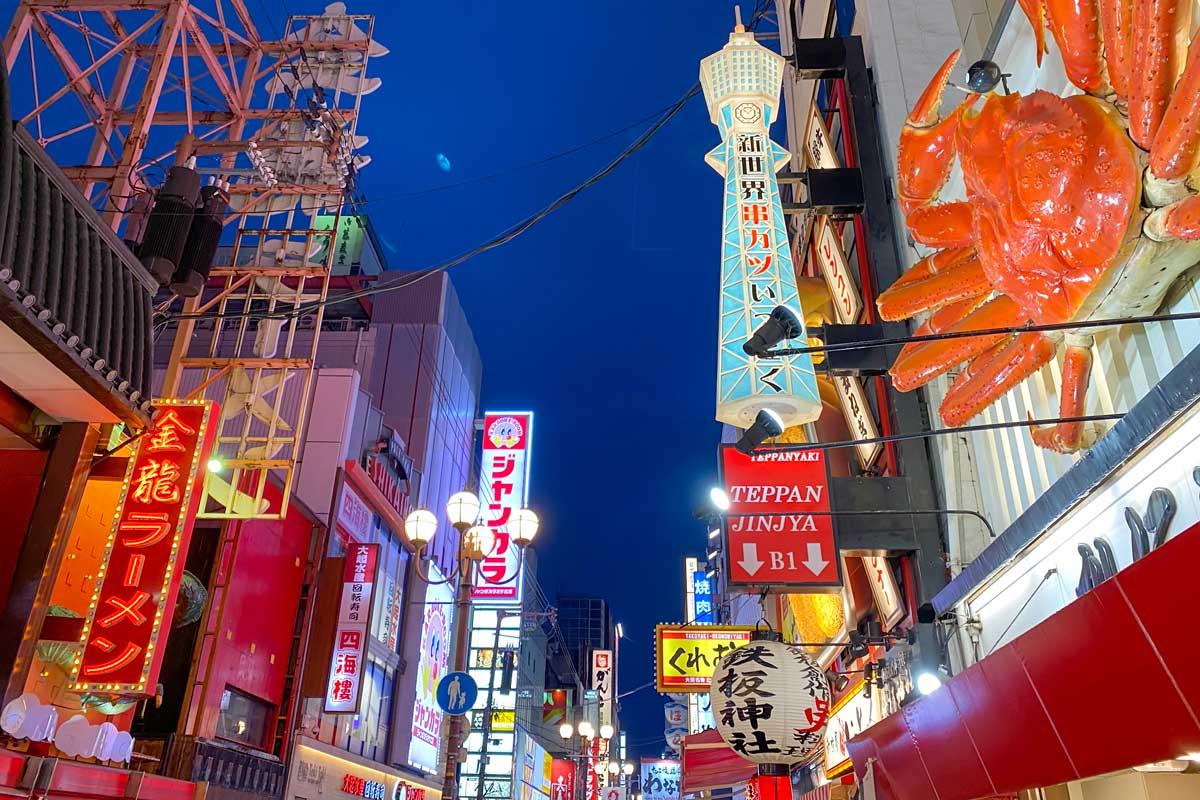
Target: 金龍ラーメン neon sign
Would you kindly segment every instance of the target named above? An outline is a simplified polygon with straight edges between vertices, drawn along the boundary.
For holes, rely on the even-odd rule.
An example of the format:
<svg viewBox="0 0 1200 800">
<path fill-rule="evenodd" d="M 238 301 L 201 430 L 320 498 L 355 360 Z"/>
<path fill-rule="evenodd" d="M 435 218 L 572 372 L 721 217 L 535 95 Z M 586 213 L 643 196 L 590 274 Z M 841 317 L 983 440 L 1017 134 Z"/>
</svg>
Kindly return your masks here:
<svg viewBox="0 0 1200 800">
<path fill-rule="evenodd" d="M 182 572 L 177 567 L 185 557 L 200 494 L 193 489 L 201 477 L 198 466 L 207 459 L 211 445 L 208 435 L 216 405 L 207 401 L 160 400 L 151 428 L 134 443 L 93 597 L 81 635 L 83 646 L 72 671 L 73 690 L 142 693 L 156 681 L 161 662 L 160 631 L 169 629 Z"/>
</svg>

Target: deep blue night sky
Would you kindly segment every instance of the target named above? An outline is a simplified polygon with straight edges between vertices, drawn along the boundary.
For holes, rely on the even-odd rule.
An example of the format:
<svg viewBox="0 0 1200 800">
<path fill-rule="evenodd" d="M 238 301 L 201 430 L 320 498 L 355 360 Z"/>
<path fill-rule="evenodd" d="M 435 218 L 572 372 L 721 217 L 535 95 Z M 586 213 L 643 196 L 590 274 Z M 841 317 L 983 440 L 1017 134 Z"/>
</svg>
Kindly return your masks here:
<svg viewBox="0 0 1200 800">
<path fill-rule="evenodd" d="M 690 512 L 715 477 L 715 355 L 721 180 L 702 160 L 718 137 L 698 96 L 643 149 L 608 178 L 512 243 L 451 270 L 483 356 L 485 407 L 531 407 L 536 413 L 531 501 L 545 522 L 539 545 L 540 580 L 551 598 L 557 591 L 606 595 L 629 637 L 622 649 L 620 688 L 628 690 L 653 679 L 653 624 L 682 619 L 682 555 L 700 553 L 705 536 Z M 699 59 L 724 45 L 733 21 L 733 0 L 693 0 L 499 3 L 492 0 L 467 0 L 427 18 L 407 4 L 377 4 L 376 37 L 392 50 L 369 70 L 386 81 L 365 105 L 359 131 L 371 136 L 372 163 L 362 177 L 373 220 L 394 251 L 388 255 L 392 268 L 418 268 L 465 251 L 523 218 L 590 175 L 641 133 L 642 127 L 560 160 L 462 188 L 408 197 L 396 196 L 501 171 L 585 144 L 673 104 L 697 79 Z M 651 690 L 625 700 L 623 714 L 631 742 L 645 741 L 640 754 L 656 756 L 662 745 L 662 700 Z M 454 165 L 448 175 L 436 163 L 440 152 Z"/>
</svg>

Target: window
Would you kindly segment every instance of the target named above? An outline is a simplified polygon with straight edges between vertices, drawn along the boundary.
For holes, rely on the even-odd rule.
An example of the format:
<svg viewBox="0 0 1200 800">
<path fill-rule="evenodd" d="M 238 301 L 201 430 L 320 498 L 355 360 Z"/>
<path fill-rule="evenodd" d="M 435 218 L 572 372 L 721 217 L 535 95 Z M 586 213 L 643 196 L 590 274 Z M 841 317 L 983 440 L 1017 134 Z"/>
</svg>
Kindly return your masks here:
<svg viewBox="0 0 1200 800">
<path fill-rule="evenodd" d="M 267 738 L 267 733 L 274 710 L 273 706 L 259 699 L 231 687 L 227 686 L 222 695 L 216 733 L 218 738 L 234 741 L 254 748 L 263 749 Z"/>
</svg>

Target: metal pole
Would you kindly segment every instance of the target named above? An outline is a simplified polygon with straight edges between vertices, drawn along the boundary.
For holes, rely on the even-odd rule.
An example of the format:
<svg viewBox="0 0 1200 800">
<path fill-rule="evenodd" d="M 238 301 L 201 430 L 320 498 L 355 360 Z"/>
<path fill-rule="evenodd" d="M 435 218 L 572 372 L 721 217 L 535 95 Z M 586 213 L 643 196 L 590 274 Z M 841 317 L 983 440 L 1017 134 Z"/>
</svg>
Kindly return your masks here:
<svg viewBox="0 0 1200 800">
<path fill-rule="evenodd" d="M 465 552 L 462 541 L 458 547 L 459 570 L 456 604 L 456 614 L 453 657 L 453 672 L 465 672 L 467 667 L 471 579 L 470 571 L 471 563 Z M 465 738 L 464 726 L 469 726 L 466 715 L 453 715 L 450 720 L 447 755 L 442 796 L 443 800 L 453 800 L 457 793 L 457 772 L 459 751 Z"/>
</svg>

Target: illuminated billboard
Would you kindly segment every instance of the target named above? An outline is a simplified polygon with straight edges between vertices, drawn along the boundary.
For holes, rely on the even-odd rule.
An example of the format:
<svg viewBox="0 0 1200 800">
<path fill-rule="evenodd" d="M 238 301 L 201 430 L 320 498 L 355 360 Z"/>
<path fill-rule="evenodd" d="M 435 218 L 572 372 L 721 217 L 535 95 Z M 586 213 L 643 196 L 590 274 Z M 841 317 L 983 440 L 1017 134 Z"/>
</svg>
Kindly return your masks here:
<svg viewBox="0 0 1200 800">
<path fill-rule="evenodd" d="M 472 601 L 489 605 L 519 605 L 521 601 L 522 583 L 520 552 L 507 527 L 514 513 L 526 505 L 533 412 L 486 412 L 484 419 L 480 488 L 481 524 L 486 525 L 495 536 L 495 544 L 491 552 L 478 566 L 472 590 Z"/>
<path fill-rule="evenodd" d="M 436 702 L 436 688 L 440 680 L 448 671 L 454 612 L 453 593 L 449 583 L 440 583 L 443 579 L 436 566 L 431 563 L 423 614 L 420 654 L 417 666 L 416 687 L 408 761 L 409 765 L 431 774 L 438 773 L 443 715 Z"/>
<path fill-rule="evenodd" d="M 752 627 L 718 626 L 658 625 L 656 629 L 656 673 L 657 691 L 663 693 L 708 692 L 716 665 L 725 654 L 749 641 Z"/>
</svg>

